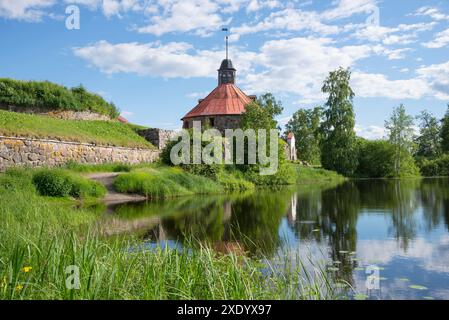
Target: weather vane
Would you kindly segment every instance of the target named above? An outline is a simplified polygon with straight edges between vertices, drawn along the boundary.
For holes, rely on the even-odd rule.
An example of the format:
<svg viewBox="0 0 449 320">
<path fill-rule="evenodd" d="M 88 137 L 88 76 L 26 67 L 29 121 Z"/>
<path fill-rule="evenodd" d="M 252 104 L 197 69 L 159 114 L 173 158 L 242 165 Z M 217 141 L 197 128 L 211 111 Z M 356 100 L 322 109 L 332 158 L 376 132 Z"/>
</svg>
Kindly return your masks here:
<svg viewBox="0 0 449 320">
<path fill-rule="evenodd" d="M 229 28 L 227 27 L 223 27 L 222 30 L 224 32 L 226 32 L 226 60 L 228 60 L 228 46 L 229 32 Z"/>
</svg>

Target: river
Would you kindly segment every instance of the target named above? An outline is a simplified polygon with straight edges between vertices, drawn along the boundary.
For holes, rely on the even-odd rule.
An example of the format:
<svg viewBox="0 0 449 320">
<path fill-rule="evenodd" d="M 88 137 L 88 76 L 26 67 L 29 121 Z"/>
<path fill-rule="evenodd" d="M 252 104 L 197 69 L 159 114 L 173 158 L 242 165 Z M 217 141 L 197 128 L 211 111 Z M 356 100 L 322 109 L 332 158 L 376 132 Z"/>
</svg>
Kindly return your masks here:
<svg viewBox="0 0 449 320">
<path fill-rule="evenodd" d="M 257 190 L 252 192 L 222 196 L 205 196 L 183 197 L 162 201 L 120 204 L 108 208 L 108 229 L 110 234 L 129 232 L 137 233 L 145 247 L 150 249 L 157 246 L 184 247 L 186 239 L 194 239 L 211 244 L 218 251 L 248 255 L 276 266 L 286 261 L 279 258 L 288 255 L 306 260 L 311 259 L 324 264 L 331 276 L 347 283 L 353 288 L 349 291 L 370 299 L 449 299 L 449 178 L 408 180 L 352 180 L 339 184 L 311 184 L 277 190 Z"/>
</svg>

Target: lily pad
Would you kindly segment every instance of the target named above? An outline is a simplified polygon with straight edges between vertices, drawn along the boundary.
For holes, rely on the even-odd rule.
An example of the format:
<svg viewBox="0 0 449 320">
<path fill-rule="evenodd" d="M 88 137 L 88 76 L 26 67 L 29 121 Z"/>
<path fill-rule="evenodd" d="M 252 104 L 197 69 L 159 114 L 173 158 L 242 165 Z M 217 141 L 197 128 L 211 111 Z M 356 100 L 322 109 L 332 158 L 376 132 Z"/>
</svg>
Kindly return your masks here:
<svg viewBox="0 0 449 320">
<path fill-rule="evenodd" d="M 314 229 L 314 230 L 311 231 L 313 232 L 320 232 L 322 230 L 318 229 Z"/>
<path fill-rule="evenodd" d="M 434 298 L 429 296 L 425 296 L 424 298 L 423 296 L 423 299 L 428 300 L 434 300 Z"/>
<path fill-rule="evenodd" d="M 417 290 L 427 290 L 428 288 L 424 286 L 418 285 L 410 285 L 409 288 Z"/>
<path fill-rule="evenodd" d="M 365 294 L 355 294 L 354 297 L 355 300 L 364 300 L 368 299 L 368 296 Z"/>
<path fill-rule="evenodd" d="M 408 282 L 411 281 L 407 278 L 400 278 L 397 280 L 404 282 Z"/>
</svg>

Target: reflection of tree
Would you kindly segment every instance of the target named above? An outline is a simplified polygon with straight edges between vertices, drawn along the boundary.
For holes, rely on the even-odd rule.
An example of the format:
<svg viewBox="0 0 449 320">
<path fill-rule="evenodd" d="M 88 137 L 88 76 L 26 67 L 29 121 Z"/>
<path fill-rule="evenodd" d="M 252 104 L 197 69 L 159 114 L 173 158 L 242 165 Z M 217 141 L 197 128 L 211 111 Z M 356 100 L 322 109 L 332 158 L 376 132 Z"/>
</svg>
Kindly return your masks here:
<svg viewBox="0 0 449 320">
<path fill-rule="evenodd" d="M 416 237 L 417 227 L 415 212 L 419 204 L 418 200 L 418 191 L 420 179 L 397 179 L 395 180 L 366 180 L 358 182 L 358 187 L 362 196 L 361 202 L 363 207 L 385 213 L 390 215 L 392 225 L 388 232 L 400 243 L 401 247 L 407 250 L 410 241 Z"/>
<path fill-rule="evenodd" d="M 427 230 L 431 230 L 438 226 L 443 220 L 449 231 L 449 179 L 445 178 L 440 179 L 423 179 L 420 188 L 422 205 L 425 209 L 423 213 L 424 214 Z"/>
<path fill-rule="evenodd" d="M 271 256 L 279 244 L 280 241 L 278 232 L 280 223 L 282 218 L 285 214 L 290 198 L 290 192 L 284 192 L 259 192 L 250 197 L 245 198 L 234 202 L 232 208 L 232 216 L 230 222 L 230 237 L 242 244 L 246 250 L 255 255 L 260 254 Z"/>
<path fill-rule="evenodd" d="M 162 219 L 162 224 L 168 235 L 180 241 L 191 240 L 205 242 L 212 242 L 221 240 L 223 236 L 224 230 L 223 220 L 224 210 L 222 201 L 218 201 L 205 206 L 203 206 L 194 210 L 185 212 L 182 216 L 170 217 Z"/>
</svg>

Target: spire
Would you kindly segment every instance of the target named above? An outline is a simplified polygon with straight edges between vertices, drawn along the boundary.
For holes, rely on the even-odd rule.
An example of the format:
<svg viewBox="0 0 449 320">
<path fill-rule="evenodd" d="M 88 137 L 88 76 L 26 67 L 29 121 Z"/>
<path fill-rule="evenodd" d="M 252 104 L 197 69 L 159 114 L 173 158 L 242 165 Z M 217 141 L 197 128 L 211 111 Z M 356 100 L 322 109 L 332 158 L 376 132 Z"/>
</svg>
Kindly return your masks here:
<svg viewBox="0 0 449 320">
<path fill-rule="evenodd" d="M 223 60 L 220 67 L 218 71 L 218 84 L 219 86 L 223 84 L 229 84 L 227 83 L 235 84 L 236 69 L 233 67 L 233 63 L 232 62 L 229 58 L 229 29 L 227 28 L 221 28 L 223 29 L 221 30 L 226 32 L 226 59 Z"/>
</svg>

